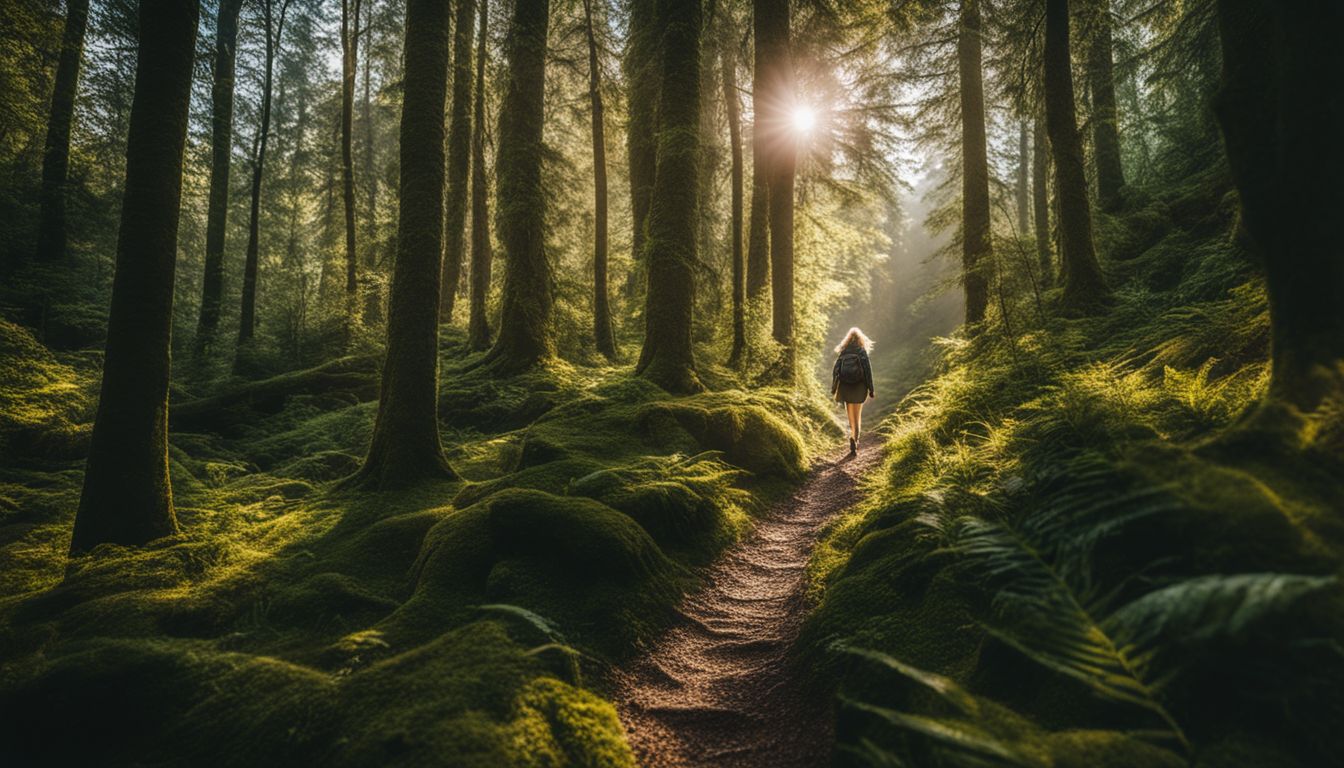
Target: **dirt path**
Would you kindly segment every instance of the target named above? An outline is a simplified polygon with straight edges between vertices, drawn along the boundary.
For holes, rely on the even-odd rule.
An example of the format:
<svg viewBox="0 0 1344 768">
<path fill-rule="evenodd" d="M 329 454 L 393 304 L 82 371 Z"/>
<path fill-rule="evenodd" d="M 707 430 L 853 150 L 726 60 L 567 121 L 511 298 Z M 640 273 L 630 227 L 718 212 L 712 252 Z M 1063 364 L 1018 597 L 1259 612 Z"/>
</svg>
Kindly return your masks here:
<svg viewBox="0 0 1344 768">
<path fill-rule="evenodd" d="M 804 569 L 820 529 L 832 516 L 859 500 L 858 478 L 878 463 L 878 441 L 865 438 L 857 457 L 847 457 L 847 450 L 819 463 L 798 491 L 769 510 L 745 539 L 730 549 L 710 568 L 704 588 L 686 597 L 680 607 L 684 618 L 630 664 L 616 673 L 614 698 L 630 740 L 643 768 L 670 768 L 674 766 L 735 766 L 759 768 L 826 765 L 830 753 L 829 706 L 805 698 L 799 681 L 793 679 L 786 656 L 798 633 L 804 614 Z"/>
</svg>

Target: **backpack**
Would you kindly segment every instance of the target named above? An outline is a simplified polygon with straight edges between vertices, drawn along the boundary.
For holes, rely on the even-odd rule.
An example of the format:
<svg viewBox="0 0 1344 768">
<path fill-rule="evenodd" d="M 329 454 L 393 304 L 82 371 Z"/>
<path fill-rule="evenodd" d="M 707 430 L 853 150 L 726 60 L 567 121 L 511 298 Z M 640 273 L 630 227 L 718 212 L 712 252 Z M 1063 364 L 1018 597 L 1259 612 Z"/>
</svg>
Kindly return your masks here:
<svg viewBox="0 0 1344 768">
<path fill-rule="evenodd" d="M 861 356 L 857 353 L 844 353 L 839 358 L 839 369 L 838 378 L 841 383 L 848 384 L 858 384 L 867 382 Z"/>
</svg>

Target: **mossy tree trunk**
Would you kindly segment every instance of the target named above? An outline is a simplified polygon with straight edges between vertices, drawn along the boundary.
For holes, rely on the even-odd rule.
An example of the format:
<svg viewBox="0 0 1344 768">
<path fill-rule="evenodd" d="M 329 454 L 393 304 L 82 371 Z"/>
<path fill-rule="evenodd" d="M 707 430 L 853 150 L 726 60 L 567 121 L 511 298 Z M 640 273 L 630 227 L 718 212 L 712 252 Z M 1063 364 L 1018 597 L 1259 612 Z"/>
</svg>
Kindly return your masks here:
<svg viewBox="0 0 1344 768">
<path fill-rule="evenodd" d="M 1344 148 L 1339 141 L 1344 132 L 1344 55 L 1337 38 L 1344 21 L 1344 6 L 1332 0 L 1305 0 L 1296 4 L 1265 0 L 1219 0 L 1218 8 L 1223 56 L 1223 88 L 1216 104 L 1231 168 L 1241 198 L 1241 221 L 1264 265 L 1272 325 L 1272 373 L 1270 395 L 1306 410 L 1315 409 L 1326 395 L 1339 395 L 1344 382 L 1344 239 L 1336 218 L 1344 205 Z"/>
<path fill-rule="evenodd" d="M 1032 140 L 1032 201 L 1035 242 L 1041 276 L 1042 285 L 1048 286 L 1054 281 L 1054 274 L 1050 230 L 1049 171 L 1049 150 L 1044 118 L 1042 114 L 1035 121 Z"/>
<path fill-rule="evenodd" d="M 353 130 L 354 94 L 360 25 L 361 0 L 341 0 L 342 85 L 341 92 L 341 151 L 345 238 L 346 294 L 352 302 L 358 289 L 358 266 L 356 244 L 354 168 L 353 153 Z"/>
<path fill-rule="evenodd" d="M 1066 312 L 1090 312 L 1107 302 L 1108 291 L 1096 257 L 1082 147 L 1077 126 L 1070 53 L 1070 41 L 1068 0 L 1047 0 L 1044 63 L 1044 78 L 1047 126 L 1055 170 L 1061 241 L 1061 280 L 1063 285 L 1062 306 Z"/>
<path fill-rule="evenodd" d="M 213 345 L 221 314 L 224 271 L 224 259 L 230 191 L 230 177 L 233 143 L 233 117 L 238 19 L 243 0 L 220 0 L 216 18 L 216 40 L 212 89 L 211 175 L 207 212 L 206 239 L 201 303 L 193 353 L 202 361 Z"/>
<path fill-rule="evenodd" d="M 363 89 L 361 111 L 363 146 L 362 166 L 366 198 L 366 215 L 364 245 L 364 297 L 363 317 L 366 324 L 375 324 L 381 322 L 382 314 L 381 294 L 373 277 L 378 269 L 378 222 L 377 218 L 379 181 L 375 172 L 376 158 L 371 80 L 373 46 L 370 42 L 364 46 Z M 372 12 L 373 0 L 363 4 L 368 11 L 363 28 L 371 35 L 373 16 Z"/>
<path fill-rule="evenodd" d="M 364 487 L 383 489 L 403 487 L 423 480 L 455 476 L 443 454 L 438 428 L 438 318 L 444 206 L 444 131 L 451 15 L 448 5 L 440 0 L 409 0 L 406 13 L 404 94 L 400 128 L 400 202 L 396 253 L 389 304 L 386 357 L 383 368 L 379 405 L 368 456 L 352 481 Z"/>
<path fill-rule="evenodd" d="M 490 347 L 491 335 L 487 314 L 487 301 L 491 283 L 491 263 L 492 259 L 488 207 L 488 189 L 485 160 L 485 69 L 488 47 L 488 0 L 480 0 L 478 38 L 477 42 L 472 146 L 471 189 L 471 258 L 468 338 L 470 347 L 478 352 Z"/>
<path fill-rule="evenodd" d="M 544 250 L 544 226 L 546 199 L 542 186 L 544 90 L 549 13 L 549 0 L 516 0 L 509 38 L 507 75 L 499 122 L 499 141 L 496 167 L 499 235 L 504 249 L 505 271 L 499 334 L 493 347 L 482 361 L 502 376 L 523 371 L 555 355 L 551 317 L 553 300 L 551 268 Z"/>
<path fill-rule="evenodd" d="M 741 366 L 745 352 L 746 296 L 746 266 L 743 246 L 744 200 L 744 162 L 741 138 L 740 106 L 737 82 L 737 70 L 738 58 L 734 27 L 729 16 L 725 16 L 722 25 L 720 50 L 724 97 L 729 134 L 731 165 L 731 204 L 730 237 L 732 289 L 732 343 L 728 364 L 731 368 Z"/>
<path fill-rule="evenodd" d="M 1101 210 L 1111 212 L 1117 210 L 1122 204 L 1121 192 L 1125 183 L 1122 164 L 1114 77 L 1112 19 L 1109 0 L 1087 0 L 1092 5 L 1089 9 L 1088 84 L 1091 95 L 1091 120 L 1097 177 L 1098 203 Z"/>
<path fill-rule="evenodd" d="M 629 4 L 629 34 L 625 65 L 627 85 L 627 142 L 632 218 L 632 252 L 635 268 L 626 284 L 628 296 L 636 296 L 642 284 L 639 276 L 643 270 L 649 210 L 651 205 L 657 158 L 656 136 L 658 115 L 660 31 L 657 26 L 655 0 L 632 0 Z"/>
<path fill-rule="evenodd" d="M 194 0 L 141 0 L 139 8 L 139 52 L 127 144 L 126 175 L 100 397 L 70 551 L 77 554 L 103 542 L 137 545 L 177 531 L 169 478 L 167 432 L 173 290 L 184 151 L 187 131 L 199 6 Z"/>
<path fill-rule="evenodd" d="M 974 324 L 984 321 L 988 302 L 988 271 L 992 262 L 992 245 L 990 235 L 990 209 L 982 62 L 982 33 L 979 0 L 963 0 L 960 9 L 958 40 L 958 55 L 963 164 L 962 175 L 963 241 L 962 246 L 963 264 L 962 277 L 965 301 L 965 323 Z"/>
<path fill-rule="evenodd" d="M 254 141 L 248 235 L 244 268 L 240 320 L 234 368 L 236 372 L 246 369 L 256 324 L 256 304 L 259 262 L 259 231 L 260 204 L 266 155 L 269 138 L 274 77 L 274 64 L 279 51 L 289 0 L 282 0 L 277 18 L 274 0 L 262 0 L 261 5 L 265 40 L 264 71 L 260 123 Z"/>
<path fill-rule="evenodd" d="M 694 302 L 694 265 L 698 254 L 694 232 L 697 210 L 700 128 L 700 86 L 701 0 L 657 0 L 657 24 L 662 34 L 657 143 L 657 167 L 650 213 L 647 252 L 649 277 L 646 298 L 646 338 L 636 372 L 669 391 L 681 393 L 703 389 L 696 374 L 692 342 L 692 321 Z"/>
<path fill-rule="evenodd" d="M 615 359 L 616 355 L 608 297 L 608 194 L 605 139 L 605 116 L 602 99 L 597 40 L 593 22 L 592 0 L 584 0 L 589 72 L 589 95 L 591 107 L 592 139 L 594 170 L 594 296 L 593 303 L 594 337 L 597 350 L 608 359 Z"/>
<path fill-rule="evenodd" d="M 772 317 L 772 336 L 783 348 L 783 355 L 778 372 L 786 378 L 792 376 L 796 354 L 794 346 L 794 251 L 793 247 L 794 183 L 797 155 L 797 141 L 790 116 L 794 106 L 792 58 L 790 48 L 790 0 L 755 0 L 753 5 L 758 67 L 756 78 L 757 141 L 761 141 L 768 189 L 769 253 Z"/>
<path fill-rule="evenodd" d="M 473 104 L 472 94 L 474 77 L 472 52 L 473 24 L 476 14 L 475 0 L 457 0 L 453 47 L 451 111 L 447 156 L 448 160 L 447 199 L 444 226 L 444 251 L 440 305 L 440 322 L 450 322 L 461 278 L 470 174 Z"/>
<path fill-rule="evenodd" d="M 66 224 L 66 200 L 71 131 L 89 9 L 89 0 L 66 0 L 67 11 L 63 30 L 61 48 L 56 70 L 44 149 L 41 181 L 39 219 L 36 253 L 37 260 L 50 262 L 63 259 L 66 252 L 67 231 Z"/>
</svg>

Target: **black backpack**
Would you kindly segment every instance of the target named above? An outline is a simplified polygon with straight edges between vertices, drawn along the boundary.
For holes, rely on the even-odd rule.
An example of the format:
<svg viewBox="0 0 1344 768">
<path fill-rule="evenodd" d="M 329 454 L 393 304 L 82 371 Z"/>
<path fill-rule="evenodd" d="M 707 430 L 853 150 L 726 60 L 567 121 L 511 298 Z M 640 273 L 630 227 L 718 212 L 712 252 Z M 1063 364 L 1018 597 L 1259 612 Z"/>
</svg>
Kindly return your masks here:
<svg viewBox="0 0 1344 768">
<path fill-rule="evenodd" d="M 864 372 L 861 354 L 850 352 L 846 352 L 839 357 L 839 369 L 838 378 L 841 383 L 850 384 L 866 383 L 866 377 Z"/>
</svg>

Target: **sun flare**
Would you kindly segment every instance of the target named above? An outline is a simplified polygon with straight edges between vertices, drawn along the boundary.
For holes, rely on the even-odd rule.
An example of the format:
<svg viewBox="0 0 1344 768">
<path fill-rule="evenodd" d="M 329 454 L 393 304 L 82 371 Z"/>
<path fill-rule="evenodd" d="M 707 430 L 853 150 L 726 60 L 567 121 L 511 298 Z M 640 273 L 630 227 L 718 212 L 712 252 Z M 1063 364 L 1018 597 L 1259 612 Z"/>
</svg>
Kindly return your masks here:
<svg viewBox="0 0 1344 768">
<path fill-rule="evenodd" d="M 804 105 L 801 105 L 794 108 L 792 115 L 792 123 L 795 130 L 801 133 L 806 133 L 811 131 L 814 127 L 816 123 L 816 114 L 812 108 Z"/>
</svg>

